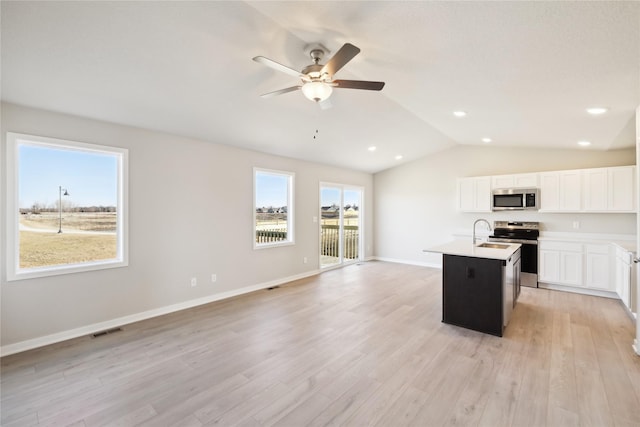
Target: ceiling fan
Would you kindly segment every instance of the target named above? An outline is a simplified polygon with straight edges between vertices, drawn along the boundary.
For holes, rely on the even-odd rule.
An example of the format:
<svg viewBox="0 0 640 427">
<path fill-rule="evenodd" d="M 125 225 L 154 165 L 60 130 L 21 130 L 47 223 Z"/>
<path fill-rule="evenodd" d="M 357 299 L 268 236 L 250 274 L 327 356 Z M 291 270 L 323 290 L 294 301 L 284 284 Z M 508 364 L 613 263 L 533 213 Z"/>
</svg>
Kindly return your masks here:
<svg viewBox="0 0 640 427">
<path fill-rule="evenodd" d="M 310 56 L 313 62 L 301 71 L 289 67 L 262 56 L 255 56 L 253 60 L 277 70 L 301 79 L 301 84 L 260 95 L 264 97 L 269 97 L 294 91 L 301 90 L 306 98 L 315 102 L 321 102 L 327 99 L 332 94 L 333 88 L 344 88 L 380 91 L 386 83 L 382 82 L 355 80 L 333 80 L 334 75 L 360 52 L 359 48 L 349 43 L 345 43 L 325 65 L 320 64 L 320 60 L 324 57 L 326 48 L 319 45 L 313 46 L 310 51 Z"/>
</svg>

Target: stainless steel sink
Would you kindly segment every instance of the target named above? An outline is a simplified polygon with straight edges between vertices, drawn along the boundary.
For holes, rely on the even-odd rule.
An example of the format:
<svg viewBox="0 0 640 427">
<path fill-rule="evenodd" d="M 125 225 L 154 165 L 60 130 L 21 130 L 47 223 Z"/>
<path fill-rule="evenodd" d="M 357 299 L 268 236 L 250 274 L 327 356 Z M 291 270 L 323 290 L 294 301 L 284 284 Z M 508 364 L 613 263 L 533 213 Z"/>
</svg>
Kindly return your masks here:
<svg viewBox="0 0 640 427">
<path fill-rule="evenodd" d="M 505 249 L 509 248 L 510 245 L 506 244 L 492 243 L 482 243 L 476 246 L 479 247 L 484 248 L 499 249 Z"/>
</svg>

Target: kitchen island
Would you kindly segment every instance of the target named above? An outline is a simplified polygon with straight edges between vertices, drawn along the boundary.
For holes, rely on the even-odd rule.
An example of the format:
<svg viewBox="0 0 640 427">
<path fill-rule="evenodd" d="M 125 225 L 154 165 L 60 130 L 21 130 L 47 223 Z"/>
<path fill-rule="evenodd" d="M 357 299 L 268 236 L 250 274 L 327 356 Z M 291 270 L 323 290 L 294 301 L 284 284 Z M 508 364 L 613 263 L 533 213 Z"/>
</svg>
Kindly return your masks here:
<svg viewBox="0 0 640 427">
<path fill-rule="evenodd" d="M 443 322 L 495 335 L 501 336 L 508 323 L 520 290 L 520 244 L 507 244 L 485 243 L 475 245 L 467 241 L 455 241 L 432 247 L 423 251 L 443 254 Z"/>
</svg>

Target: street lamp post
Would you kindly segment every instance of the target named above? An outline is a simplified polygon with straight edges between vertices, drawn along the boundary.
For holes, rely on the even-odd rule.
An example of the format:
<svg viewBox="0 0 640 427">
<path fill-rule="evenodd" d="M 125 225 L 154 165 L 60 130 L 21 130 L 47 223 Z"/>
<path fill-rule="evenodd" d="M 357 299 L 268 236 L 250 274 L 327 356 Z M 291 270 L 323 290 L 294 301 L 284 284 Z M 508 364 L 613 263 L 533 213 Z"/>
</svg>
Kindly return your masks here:
<svg viewBox="0 0 640 427">
<path fill-rule="evenodd" d="M 69 196 L 67 189 L 64 189 L 60 186 L 59 187 L 59 229 L 58 233 L 62 233 L 62 227 L 61 229 L 62 221 L 62 196 Z M 64 194 L 63 191 L 63 189 L 64 190 Z"/>
</svg>

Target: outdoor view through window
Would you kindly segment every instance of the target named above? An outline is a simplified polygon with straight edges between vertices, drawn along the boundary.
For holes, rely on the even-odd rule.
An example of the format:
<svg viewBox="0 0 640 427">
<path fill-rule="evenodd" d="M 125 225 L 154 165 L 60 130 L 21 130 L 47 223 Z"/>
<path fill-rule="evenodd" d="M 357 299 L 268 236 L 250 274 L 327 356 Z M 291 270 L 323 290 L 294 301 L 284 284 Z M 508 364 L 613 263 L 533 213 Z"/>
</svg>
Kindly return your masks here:
<svg viewBox="0 0 640 427">
<path fill-rule="evenodd" d="M 293 228 L 291 223 L 292 215 L 292 195 L 293 173 L 255 169 L 254 174 L 255 210 L 255 247 L 293 243 Z"/>
<path fill-rule="evenodd" d="M 119 202 L 119 173 L 122 154 L 87 148 L 89 144 L 68 145 L 19 140 L 17 144 L 17 193 L 19 215 L 18 222 L 18 270 L 39 269 L 117 260 L 120 256 L 118 227 L 120 210 Z"/>
</svg>

